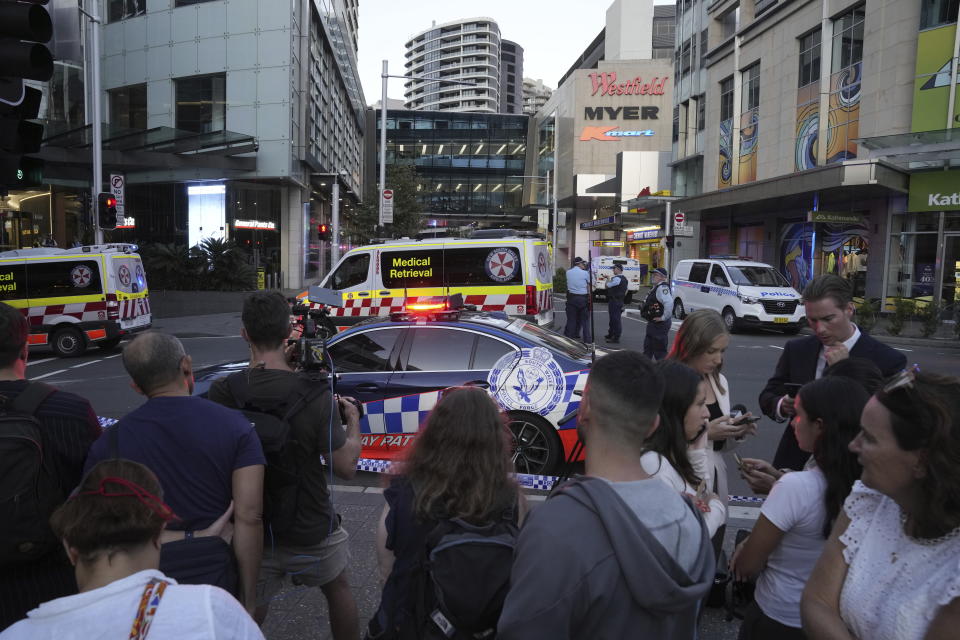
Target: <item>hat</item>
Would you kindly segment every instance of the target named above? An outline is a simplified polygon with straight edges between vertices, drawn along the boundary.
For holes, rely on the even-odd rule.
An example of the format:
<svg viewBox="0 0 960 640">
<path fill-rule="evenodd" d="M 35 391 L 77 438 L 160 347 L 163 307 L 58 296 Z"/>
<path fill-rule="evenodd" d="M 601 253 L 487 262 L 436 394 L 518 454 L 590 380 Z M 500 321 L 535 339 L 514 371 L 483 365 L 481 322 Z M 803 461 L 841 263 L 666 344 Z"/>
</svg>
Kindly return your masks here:
<svg viewBox="0 0 960 640">
<path fill-rule="evenodd" d="M 655 268 L 652 272 L 654 274 L 658 274 L 664 277 L 665 278 L 669 278 L 667 270 L 661 267 L 657 267 L 659 268 Z"/>
<path fill-rule="evenodd" d="M 618 269 L 622 271 L 623 271 L 624 268 L 622 264 L 614 264 L 613 267 L 613 269 Z"/>
<path fill-rule="evenodd" d="M 582 258 L 580 257 L 575 257 L 573 261 L 573 264 L 576 265 L 584 262 Z"/>
</svg>

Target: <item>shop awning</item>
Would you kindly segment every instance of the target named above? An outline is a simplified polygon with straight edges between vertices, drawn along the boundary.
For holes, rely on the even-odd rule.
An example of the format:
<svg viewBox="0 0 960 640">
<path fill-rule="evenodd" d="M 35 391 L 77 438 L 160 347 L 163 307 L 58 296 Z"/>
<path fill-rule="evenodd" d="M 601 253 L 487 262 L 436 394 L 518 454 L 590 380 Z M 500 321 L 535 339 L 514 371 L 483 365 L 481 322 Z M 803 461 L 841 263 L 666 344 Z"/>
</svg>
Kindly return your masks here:
<svg viewBox="0 0 960 640">
<path fill-rule="evenodd" d="M 960 167 L 960 128 L 897 134 L 856 139 L 857 143 L 870 151 L 870 157 L 881 159 L 889 163 L 908 170 L 922 170 L 953 167 Z"/>
</svg>

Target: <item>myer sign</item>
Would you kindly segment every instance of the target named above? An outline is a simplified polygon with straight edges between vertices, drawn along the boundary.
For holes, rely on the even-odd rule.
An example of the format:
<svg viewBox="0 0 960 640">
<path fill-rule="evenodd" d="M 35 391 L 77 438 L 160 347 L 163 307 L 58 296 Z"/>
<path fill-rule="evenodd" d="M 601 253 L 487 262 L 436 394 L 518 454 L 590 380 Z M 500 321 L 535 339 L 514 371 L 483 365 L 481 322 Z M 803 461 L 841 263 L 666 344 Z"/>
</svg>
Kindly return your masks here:
<svg viewBox="0 0 960 640">
<path fill-rule="evenodd" d="M 949 210 L 960 210 L 960 170 L 952 171 L 938 171 L 912 174 L 910 179 L 908 211 L 915 212 Z"/>
</svg>

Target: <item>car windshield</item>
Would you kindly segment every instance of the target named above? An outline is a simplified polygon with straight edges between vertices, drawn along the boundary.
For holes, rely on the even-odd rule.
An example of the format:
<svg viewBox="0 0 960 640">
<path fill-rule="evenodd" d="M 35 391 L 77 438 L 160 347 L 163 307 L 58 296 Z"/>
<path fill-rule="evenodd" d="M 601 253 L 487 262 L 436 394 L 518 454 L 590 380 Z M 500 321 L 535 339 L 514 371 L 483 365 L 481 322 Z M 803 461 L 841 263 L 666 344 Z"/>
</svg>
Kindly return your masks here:
<svg viewBox="0 0 960 640">
<path fill-rule="evenodd" d="M 749 266 L 735 266 L 727 265 L 727 269 L 735 285 L 742 286 L 771 287 L 789 287 L 790 285 L 781 273 L 771 267 Z"/>
<path fill-rule="evenodd" d="M 589 359 L 590 350 L 580 342 L 542 328 L 537 325 L 521 319 L 517 319 L 508 326 L 507 330 L 528 340 L 538 345 L 546 347 L 559 352 L 567 357 L 577 360 L 584 360 Z"/>
</svg>

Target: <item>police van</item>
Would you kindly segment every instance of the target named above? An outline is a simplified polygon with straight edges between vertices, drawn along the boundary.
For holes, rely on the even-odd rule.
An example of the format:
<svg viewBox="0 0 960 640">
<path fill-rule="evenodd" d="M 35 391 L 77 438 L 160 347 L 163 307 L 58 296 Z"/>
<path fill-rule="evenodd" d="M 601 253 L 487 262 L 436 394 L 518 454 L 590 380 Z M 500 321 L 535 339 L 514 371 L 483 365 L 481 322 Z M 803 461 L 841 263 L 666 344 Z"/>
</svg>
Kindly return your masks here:
<svg viewBox="0 0 960 640">
<path fill-rule="evenodd" d="M 49 345 L 58 356 L 67 357 L 81 355 L 90 343 L 106 349 L 114 347 L 128 334 L 148 329 L 152 324 L 146 276 L 135 244 L 109 244 L 77 247 L 69 249 L 49 248 L 20 249 L 0 253 L 0 300 L 22 311 L 29 321 L 30 333 L 28 340 L 30 345 Z"/>
<path fill-rule="evenodd" d="M 766 326 L 781 329 L 788 333 L 797 333 L 805 319 L 804 309 L 800 294 L 794 289 L 780 272 L 770 265 L 741 258 L 684 259 L 676 265 L 672 282 L 675 318 L 682 319 L 686 314 L 699 309 L 712 309 L 721 314 L 729 330 L 734 331 L 741 328 Z"/>
<path fill-rule="evenodd" d="M 498 311 L 548 326 L 553 323 L 552 283 L 553 263 L 547 242 L 540 238 L 511 235 L 497 238 L 455 239 L 451 238 L 405 239 L 354 248 L 345 254 L 319 286 L 338 291 L 342 298 L 341 307 L 330 307 L 330 314 L 338 326 L 348 326 L 370 316 L 387 316 L 419 301 L 425 302 L 438 296 L 462 294 L 465 303 L 481 311 Z M 306 291 L 297 297 L 308 297 Z"/>
<path fill-rule="evenodd" d="M 628 286 L 625 298 L 625 303 L 630 303 L 634 295 L 639 289 L 644 272 L 639 261 L 635 259 L 616 256 L 596 256 L 591 259 L 591 279 L 594 298 L 605 298 L 607 286 L 612 277 L 614 266 L 619 265 L 623 267 L 623 275 L 627 280 Z"/>
</svg>

